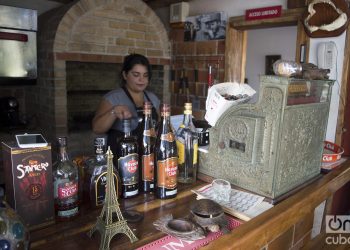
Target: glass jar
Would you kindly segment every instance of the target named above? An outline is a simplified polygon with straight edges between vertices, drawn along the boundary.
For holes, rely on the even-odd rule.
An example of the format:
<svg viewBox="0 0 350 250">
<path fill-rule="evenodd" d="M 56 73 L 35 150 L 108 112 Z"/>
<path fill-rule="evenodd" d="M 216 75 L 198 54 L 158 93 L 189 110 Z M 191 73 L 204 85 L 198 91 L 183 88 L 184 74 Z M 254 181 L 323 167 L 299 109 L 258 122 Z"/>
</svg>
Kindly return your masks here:
<svg viewBox="0 0 350 250">
<path fill-rule="evenodd" d="M 283 76 L 288 77 L 301 75 L 302 71 L 302 66 L 301 64 L 294 61 L 290 61 L 279 59 L 281 60 L 277 60 L 273 65 L 273 70 L 275 74 L 279 76 Z"/>
<path fill-rule="evenodd" d="M 0 200 L 0 249 L 16 250 L 29 249 L 29 232 L 21 219 L 17 213 L 4 202 Z"/>
</svg>

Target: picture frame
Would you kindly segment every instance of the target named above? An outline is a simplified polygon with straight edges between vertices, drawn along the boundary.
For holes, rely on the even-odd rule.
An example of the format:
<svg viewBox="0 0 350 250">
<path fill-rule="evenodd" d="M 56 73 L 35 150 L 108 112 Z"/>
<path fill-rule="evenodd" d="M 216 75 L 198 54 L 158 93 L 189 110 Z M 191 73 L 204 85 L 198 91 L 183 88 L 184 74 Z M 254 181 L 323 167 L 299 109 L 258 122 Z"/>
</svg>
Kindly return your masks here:
<svg viewBox="0 0 350 250">
<path fill-rule="evenodd" d="M 273 68 L 273 66 L 274 62 L 275 62 L 280 59 L 281 59 L 281 55 L 266 55 L 265 58 L 265 74 L 268 75 L 275 75 Z"/>
<path fill-rule="evenodd" d="M 227 14 L 224 12 L 213 12 L 210 13 L 194 16 L 187 17 L 184 26 L 184 41 L 200 41 L 215 40 L 226 39 L 226 32 Z"/>
</svg>

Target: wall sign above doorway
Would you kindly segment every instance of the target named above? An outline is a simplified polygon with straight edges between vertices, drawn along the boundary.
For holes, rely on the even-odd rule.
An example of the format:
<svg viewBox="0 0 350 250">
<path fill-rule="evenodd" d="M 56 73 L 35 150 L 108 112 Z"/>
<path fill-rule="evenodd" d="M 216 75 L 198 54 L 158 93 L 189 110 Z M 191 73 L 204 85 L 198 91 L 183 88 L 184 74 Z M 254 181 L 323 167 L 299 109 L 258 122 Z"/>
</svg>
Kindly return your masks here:
<svg viewBox="0 0 350 250">
<path fill-rule="evenodd" d="M 250 9 L 246 10 L 245 20 L 255 20 L 272 18 L 279 17 L 281 16 L 282 8 L 282 6 L 273 6 L 269 7 L 259 8 L 254 9 Z"/>
</svg>

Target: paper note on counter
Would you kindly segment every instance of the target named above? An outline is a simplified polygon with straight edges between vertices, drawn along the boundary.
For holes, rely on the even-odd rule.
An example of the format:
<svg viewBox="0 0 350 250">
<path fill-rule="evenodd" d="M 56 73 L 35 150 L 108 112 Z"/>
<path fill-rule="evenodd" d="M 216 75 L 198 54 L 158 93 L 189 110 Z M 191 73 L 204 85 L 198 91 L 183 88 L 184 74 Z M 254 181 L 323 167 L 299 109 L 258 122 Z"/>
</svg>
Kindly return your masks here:
<svg viewBox="0 0 350 250">
<path fill-rule="evenodd" d="M 212 183 L 197 190 L 191 190 L 197 195 L 197 199 L 203 199 L 205 198 L 213 200 L 220 204 L 223 208 L 225 212 L 245 221 L 247 221 L 262 213 L 272 207 L 274 206 L 269 203 L 264 201 L 264 197 L 235 189 L 231 189 L 230 200 L 226 202 L 227 201 L 219 201 L 215 199 L 215 195 L 213 194 Z"/>
</svg>

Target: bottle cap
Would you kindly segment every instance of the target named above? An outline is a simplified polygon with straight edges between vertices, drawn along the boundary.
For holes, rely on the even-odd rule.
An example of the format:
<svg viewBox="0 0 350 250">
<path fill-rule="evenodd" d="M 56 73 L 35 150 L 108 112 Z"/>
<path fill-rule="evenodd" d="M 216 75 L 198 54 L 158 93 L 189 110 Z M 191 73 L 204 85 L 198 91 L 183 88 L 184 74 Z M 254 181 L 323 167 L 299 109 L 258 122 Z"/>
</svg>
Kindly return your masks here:
<svg viewBox="0 0 350 250">
<path fill-rule="evenodd" d="M 185 103 L 184 106 L 185 110 L 192 110 L 192 103 Z"/>
<path fill-rule="evenodd" d="M 148 108 L 151 109 L 152 107 L 152 103 L 148 101 L 145 101 L 144 104 L 144 109 Z"/>
<path fill-rule="evenodd" d="M 104 137 L 96 137 L 94 140 L 94 145 L 95 153 L 98 154 L 104 154 L 106 151 L 106 138 Z"/>
<path fill-rule="evenodd" d="M 163 103 L 161 107 L 161 112 L 170 112 L 170 105 L 166 103 Z"/>
<path fill-rule="evenodd" d="M 106 138 L 104 137 L 96 137 L 94 140 L 94 145 L 97 146 L 105 146 L 106 144 Z"/>
<path fill-rule="evenodd" d="M 129 119 L 123 119 L 123 123 L 122 121 L 123 127 L 123 132 L 126 133 L 131 131 L 131 120 Z"/>
<path fill-rule="evenodd" d="M 149 113 L 152 109 L 152 105 L 151 102 L 147 101 L 145 101 L 144 104 L 144 113 L 148 113 L 149 115 Z"/>
<path fill-rule="evenodd" d="M 62 147 L 66 147 L 67 145 L 67 137 L 63 136 L 62 137 L 58 137 L 57 139 L 58 143 L 58 145 Z"/>
</svg>

